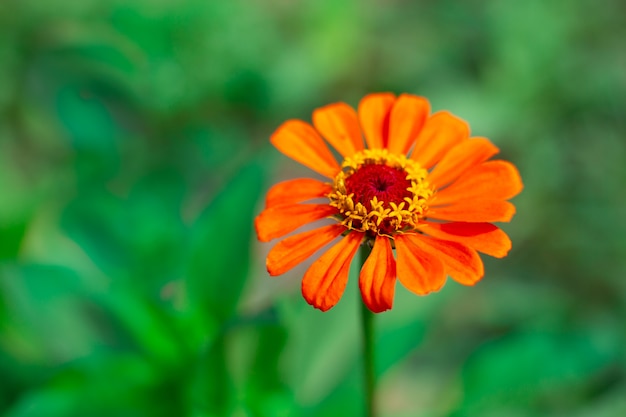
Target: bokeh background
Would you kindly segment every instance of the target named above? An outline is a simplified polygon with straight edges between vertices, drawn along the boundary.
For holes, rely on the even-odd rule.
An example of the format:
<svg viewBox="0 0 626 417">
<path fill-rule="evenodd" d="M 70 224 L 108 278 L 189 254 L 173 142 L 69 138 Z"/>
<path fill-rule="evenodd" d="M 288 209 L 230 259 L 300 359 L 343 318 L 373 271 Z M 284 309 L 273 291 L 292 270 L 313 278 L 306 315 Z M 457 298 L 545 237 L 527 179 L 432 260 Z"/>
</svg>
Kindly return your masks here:
<svg viewBox="0 0 626 417">
<path fill-rule="evenodd" d="M 526 190 L 514 200 L 519 214 L 505 226 L 515 245 L 505 260 L 485 259 L 487 275 L 476 287 L 464 288 L 450 280 L 441 292 L 420 299 L 398 286 L 394 310 L 376 316 L 380 416 L 617 417 L 626 415 L 626 3 L 618 0 L 439 1 L 359 0 L 189 0 L 5 0 L 0 3 L 0 415 L 4 417 L 301 416 L 355 416 L 363 413 L 356 281 L 353 277 L 341 302 L 327 314 L 311 309 L 298 293 L 303 267 L 273 280 L 265 273 L 264 256 L 272 245 L 256 243 L 251 225 L 269 185 L 282 179 L 311 174 L 270 147 L 267 137 L 288 117 L 309 120 L 312 109 L 339 100 L 355 105 L 364 94 L 378 91 L 407 92 L 427 96 L 435 110 L 447 109 L 470 122 L 474 134 L 489 137 L 521 171 Z"/>
</svg>

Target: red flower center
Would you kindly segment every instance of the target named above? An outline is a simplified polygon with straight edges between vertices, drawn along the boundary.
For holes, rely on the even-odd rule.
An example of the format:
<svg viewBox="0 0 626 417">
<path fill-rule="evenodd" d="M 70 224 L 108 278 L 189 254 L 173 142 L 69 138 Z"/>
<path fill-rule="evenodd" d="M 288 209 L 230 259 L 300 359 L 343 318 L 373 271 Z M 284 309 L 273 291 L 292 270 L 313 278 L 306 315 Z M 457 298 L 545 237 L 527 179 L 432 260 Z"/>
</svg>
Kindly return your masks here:
<svg viewBox="0 0 626 417">
<path fill-rule="evenodd" d="M 403 155 L 390 154 L 386 149 L 366 149 L 344 160 L 342 164 L 343 168 L 334 179 L 332 192 L 328 194 L 329 204 L 338 209 L 340 222 L 348 229 L 367 233 L 371 237 L 376 235 L 393 236 L 397 233 L 416 230 L 428 207 L 428 202 L 435 192 L 426 180 L 428 172 L 417 163 Z"/>
<path fill-rule="evenodd" d="M 360 167 L 351 175 L 345 179 L 345 186 L 347 194 L 354 194 L 353 198 L 355 203 L 359 202 L 369 210 L 372 209 L 370 201 L 375 197 L 388 208 L 390 201 L 398 204 L 404 201 L 405 198 L 411 198 L 412 194 L 408 189 L 411 185 L 411 181 L 407 179 L 407 173 L 403 170 L 380 164 L 365 164 Z"/>
</svg>

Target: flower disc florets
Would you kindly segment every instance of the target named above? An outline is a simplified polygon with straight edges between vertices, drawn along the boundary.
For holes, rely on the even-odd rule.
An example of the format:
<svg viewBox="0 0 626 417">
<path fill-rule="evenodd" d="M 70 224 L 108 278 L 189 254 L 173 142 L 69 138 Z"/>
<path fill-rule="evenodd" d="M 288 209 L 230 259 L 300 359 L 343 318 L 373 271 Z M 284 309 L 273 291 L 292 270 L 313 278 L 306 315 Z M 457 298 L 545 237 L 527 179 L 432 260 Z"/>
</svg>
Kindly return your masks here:
<svg viewBox="0 0 626 417">
<path fill-rule="evenodd" d="M 403 155 L 390 154 L 386 149 L 366 149 L 344 160 L 341 172 L 334 178 L 333 191 L 328 195 L 330 205 L 340 210 L 340 222 L 349 229 L 379 235 L 392 236 L 397 233 L 416 229 L 420 220 L 424 218 L 428 207 L 428 202 L 434 191 L 426 179 L 428 173 L 419 164 Z"/>
</svg>

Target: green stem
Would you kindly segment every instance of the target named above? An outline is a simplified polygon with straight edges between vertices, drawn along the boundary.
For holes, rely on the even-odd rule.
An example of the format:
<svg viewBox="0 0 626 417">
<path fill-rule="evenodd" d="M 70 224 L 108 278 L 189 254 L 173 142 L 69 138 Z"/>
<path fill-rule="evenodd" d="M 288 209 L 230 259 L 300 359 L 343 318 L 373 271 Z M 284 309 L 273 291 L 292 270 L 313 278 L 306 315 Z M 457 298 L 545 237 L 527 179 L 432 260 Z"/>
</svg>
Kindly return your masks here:
<svg viewBox="0 0 626 417">
<path fill-rule="evenodd" d="M 362 331 L 363 353 L 363 371 L 365 395 L 365 417 L 375 417 L 375 374 L 374 351 L 374 332 L 373 323 L 374 315 L 367 307 L 365 303 L 361 302 L 361 317 Z M 364 243 L 361 247 L 360 252 L 360 265 L 363 265 L 372 250 L 368 243 Z"/>
</svg>

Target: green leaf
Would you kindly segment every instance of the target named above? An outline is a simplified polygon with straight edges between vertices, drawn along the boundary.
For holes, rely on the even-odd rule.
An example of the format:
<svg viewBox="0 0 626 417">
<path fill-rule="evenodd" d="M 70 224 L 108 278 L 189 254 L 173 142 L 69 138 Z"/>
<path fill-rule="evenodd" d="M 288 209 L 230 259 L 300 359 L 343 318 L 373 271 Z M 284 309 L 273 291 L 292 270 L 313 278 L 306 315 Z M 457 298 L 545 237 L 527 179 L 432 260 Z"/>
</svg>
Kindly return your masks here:
<svg viewBox="0 0 626 417">
<path fill-rule="evenodd" d="M 584 398 L 580 395 L 575 395 L 592 379 L 599 376 L 614 359 L 617 351 L 609 345 L 603 346 L 594 335 L 581 332 L 531 332 L 512 334 L 484 345 L 469 359 L 463 372 L 464 399 L 458 416 L 489 415 L 488 411 L 523 409 L 533 413 L 520 415 L 546 415 L 551 410 L 561 410 L 576 406 L 576 402 Z"/>
<path fill-rule="evenodd" d="M 103 154 L 116 155 L 116 138 L 121 137 L 121 130 L 109 109 L 102 100 L 97 97 L 86 97 L 80 85 L 66 85 L 58 91 L 56 99 L 59 119 L 73 144 L 77 149 L 94 151 Z"/>
<path fill-rule="evenodd" d="M 228 350 L 227 341 L 223 334 L 220 334 L 206 347 L 201 356 L 194 365 L 193 371 L 190 381 L 190 397 L 196 413 L 200 415 L 216 416 L 229 415 L 233 406 L 234 398 L 234 389 L 232 379 L 229 374 L 227 366 L 227 354 Z"/>
<path fill-rule="evenodd" d="M 96 265 L 108 275 L 115 279 L 126 276 L 133 255 L 127 241 L 131 237 L 126 226 L 127 209 L 121 200 L 107 191 L 92 184 L 90 188 L 86 187 L 84 191 L 68 204 L 62 217 L 61 224 L 69 236 L 83 249 Z"/>
<path fill-rule="evenodd" d="M 253 218 L 263 182 L 264 170 L 259 161 L 254 161 L 240 169 L 224 188 L 210 203 L 192 226 L 192 234 L 191 255 L 188 272 L 189 296 L 198 309 L 214 316 L 223 321 L 229 318 L 234 311 L 246 281 L 250 259 L 250 243 L 253 227 Z"/>
<path fill-rule="evenodd" d="M 61 417 L 79 417 L 83 416 L 98 417 L 116 416 L 125 417 L 166 417 L 178 414 L 184 409 L 182 395 L 184 384 L 178 383 L 179 375 L 170 375 L 155 367 L 153 362 L 144 356 L 119 352 L 113 353 L 101 351 L 96 355 L 92 355 L 57 369 L 52 377 L 46 378 L 45 383 L 24 393 L 9 410 L 5 415 L 13 417 L 36 417 L 40 416 Z M 167 401 L 154 401 L 158 398 L 167 398 Z"/>
<path fill-rule="evenodd" d="M 293 415 L 294 399 L 287 385 L 280 368 L 280 360 L 284 353 L 288 337 L 287 328 L 276 320 L 272 313 L 268 323 L 257 323 L 254 328 L 257 338 L 257 342 L 253 350 L 253 358 L 251 366 L 245 370 L 247 379 L 244 391 L 247 397 L 248 408 L 257 416 L 287 417 Z"/>
<path fill-rule="evenodd" d="M 185 247 L 185 232 L 180 213 L 183 196 L 184 184 L 177 174 L 168 170 L 151 172 L 135 184 L 127 198 L 123 199 L 100 187 L 85 188 L 67 207 L 63 216 L 62 224 L 69 234 L 102 270 L 115 280 L 128 280 L 144 294 L 149 297 L 160 298 L 164 287 L 169 283 L 178 279 Z"/>
<path fill-rule="evenodd" d="M 0 323 L 3 329 L 0 340 L 4 346 L 19 361 L 41 363 L 62 361 L 89 353 L 92 345 L 98 338 L 83 312 L 84 304 L 84 294 L 79 276 L 74 272 L 66 268 L 55 266 L 33 264 L 5 266 L 0 273 L 0 290 L 5 301 L 6 321 Z"/>
<path fill-rule="evenodd" d="M 19 252 L 26 230 L 28 224 L 27 220 L 20 219 L 20 220 L 4 223 L 0 223 L 0 236 L 2 237 L 0 240 L 0 259 L 12 259 L 16 258 Z"/>
</svg>

